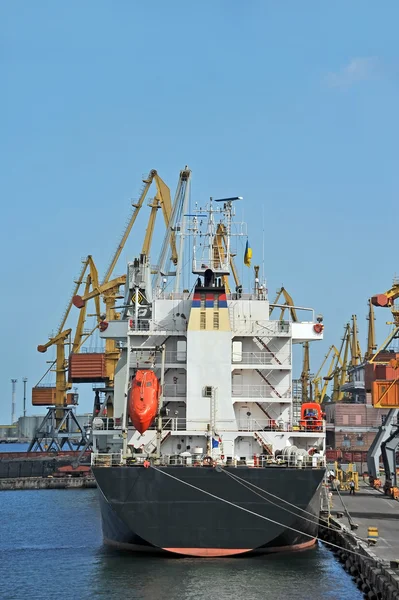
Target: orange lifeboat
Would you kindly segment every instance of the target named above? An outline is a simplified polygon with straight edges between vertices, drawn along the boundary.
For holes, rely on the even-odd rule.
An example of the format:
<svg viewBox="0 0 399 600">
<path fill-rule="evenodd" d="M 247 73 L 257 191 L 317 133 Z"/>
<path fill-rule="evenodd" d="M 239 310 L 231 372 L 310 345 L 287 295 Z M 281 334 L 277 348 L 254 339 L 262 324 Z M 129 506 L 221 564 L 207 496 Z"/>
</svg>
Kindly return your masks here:
<svg viewBox="0 0 399 600">
<path fill-rule="evenodd" d="M 157 415 L 158 409 L 158 402 L 160 390 L 159 382 L 153 371 L 145 370 L 138 370 L 133 380 L 129 395 L 129 401 L 128 405 L 130 418 L 134 426 L 141 434 L 148 430 Z"/>
</svg>

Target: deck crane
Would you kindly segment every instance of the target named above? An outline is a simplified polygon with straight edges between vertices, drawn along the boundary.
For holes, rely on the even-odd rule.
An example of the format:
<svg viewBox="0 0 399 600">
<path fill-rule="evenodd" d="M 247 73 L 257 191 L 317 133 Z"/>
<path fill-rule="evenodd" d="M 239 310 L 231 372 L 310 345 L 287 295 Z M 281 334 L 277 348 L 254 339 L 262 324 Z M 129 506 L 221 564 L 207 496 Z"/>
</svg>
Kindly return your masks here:
<svg viewBox="0 0 399 600">
<path fill-rule="evenodd" d="M 342 367 L 342 360 L 339 352 L 335 345 L 331 345 L 320 367 L 314 376 L 311 381 L 313 388 L 313 393 L 314 401 L 320 404 L 322 404 L 326 395 L 329 381 L 334 370 L 334 364 L 337 363 L 338 367 Z M 328 368 L 326 377 L 323 378 L 321 374 L 326 364 L 331 355 L 331 360 Z M 320 391 L 320 386 L 322 379 L 324 382 L 322 389 Z"/>
<path fill-rule="evenodd" d="M 396 280 L 390 289 L 384 293 L 376 295 L 371 298 L 371 304 L 374 306 L 390 308 L 394 322 L 387 323 L 395 326 L 381 346 L 369 357 L 368 364 L 373 365 L 385 365 L 385 379 L 376 379 L 376 372 L 374 367 L 374 380 L 372 384 L 372 400 L 374 408 L 390 408 L 384 423 L 380 428 L 368 452 L 367 459 L 371 485 L 378 487 L 381 483 L 379 476 L 379 463 L 381 454 L 385 475 L 384 493 L 398 499 L 399 497 L 399 490 L 396 466 L 396 456 L 399 445 L 399 429 L 398 425 L 399 403 L 399 365 L 398 354 L 392 354 L 391 358 L 382 353 L 389 347 L 392 340 L 399 338 L 399 307 L 395 302 L 399 297 L 399 284 Z M 371 340 L 368 347 L 368 355 L 374 337 L 370 335 Z"/>
</svg>

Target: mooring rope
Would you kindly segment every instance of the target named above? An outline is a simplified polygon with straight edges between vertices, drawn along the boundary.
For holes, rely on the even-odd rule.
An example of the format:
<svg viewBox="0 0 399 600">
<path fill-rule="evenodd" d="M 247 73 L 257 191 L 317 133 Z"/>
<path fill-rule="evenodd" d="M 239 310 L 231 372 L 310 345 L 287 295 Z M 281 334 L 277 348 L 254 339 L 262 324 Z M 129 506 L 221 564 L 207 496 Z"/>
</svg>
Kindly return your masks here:
<svg viewBox="0 0 399 600">
<path fill-rule="evenodd" d="M 260 514 L 232 502 L 198 487 L 152 465 L 151 468 L 164 475 L 213 498 L 259 518 L 275 524 L 286 529 L 288 529 L 306 537 L 317 540 L 325 544 L 343 551 L 360 557 L 367 560 L 372 560 L 375 562 L 384 563 L 379 559 L 374 559 L 365 555 L 355 551 L 326 540 L 321 539 L 318 535 L 309 534 Z"/>
</svg>

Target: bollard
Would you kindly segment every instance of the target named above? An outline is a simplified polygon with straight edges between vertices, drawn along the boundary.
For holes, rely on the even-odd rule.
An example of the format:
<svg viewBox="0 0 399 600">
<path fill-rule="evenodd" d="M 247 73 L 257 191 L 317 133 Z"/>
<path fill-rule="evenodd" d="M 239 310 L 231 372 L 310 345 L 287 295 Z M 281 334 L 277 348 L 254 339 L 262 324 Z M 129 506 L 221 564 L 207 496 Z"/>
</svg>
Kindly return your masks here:
<svg viewBox="0 0 399 600">
<path fill-rule="evenodd" d="M 376 527 L 368 527 L 368 532 L 367 541 L 369 545 L 373 544 L 374 545 L 377 543 L 378 539 L 378 528 Z"/>
</svg>

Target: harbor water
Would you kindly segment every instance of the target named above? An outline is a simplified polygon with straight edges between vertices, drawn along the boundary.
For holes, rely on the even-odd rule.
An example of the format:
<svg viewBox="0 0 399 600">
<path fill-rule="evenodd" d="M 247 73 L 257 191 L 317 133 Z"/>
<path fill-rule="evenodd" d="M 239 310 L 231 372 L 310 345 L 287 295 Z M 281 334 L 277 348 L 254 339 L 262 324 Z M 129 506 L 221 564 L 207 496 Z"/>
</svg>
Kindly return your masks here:
<svg viewBox="0 0 399 600">
<path fill-rule="evenodd" d="M 218 600 L 284 600 L 292 598 L 296 600 L 360 600 L 363 596 L 331 552 L 321 545 L 314 549 L 292 554 L 271 555 L 266 557 L 223 559 L 164 558 L 149 556 L 140 556 L 105 548 L 102 544 L 100 517 L 96 489 L 88 490 L 39 490 L 2 492 L 0 498 L 0 600 L 25 600 L 30 597 L 51 600 L 59 596 L 84 600 L 100 599 L 117 600 L 124 598 L 131 600 L 209 600 L 214 598 Z"/>
</svg>

